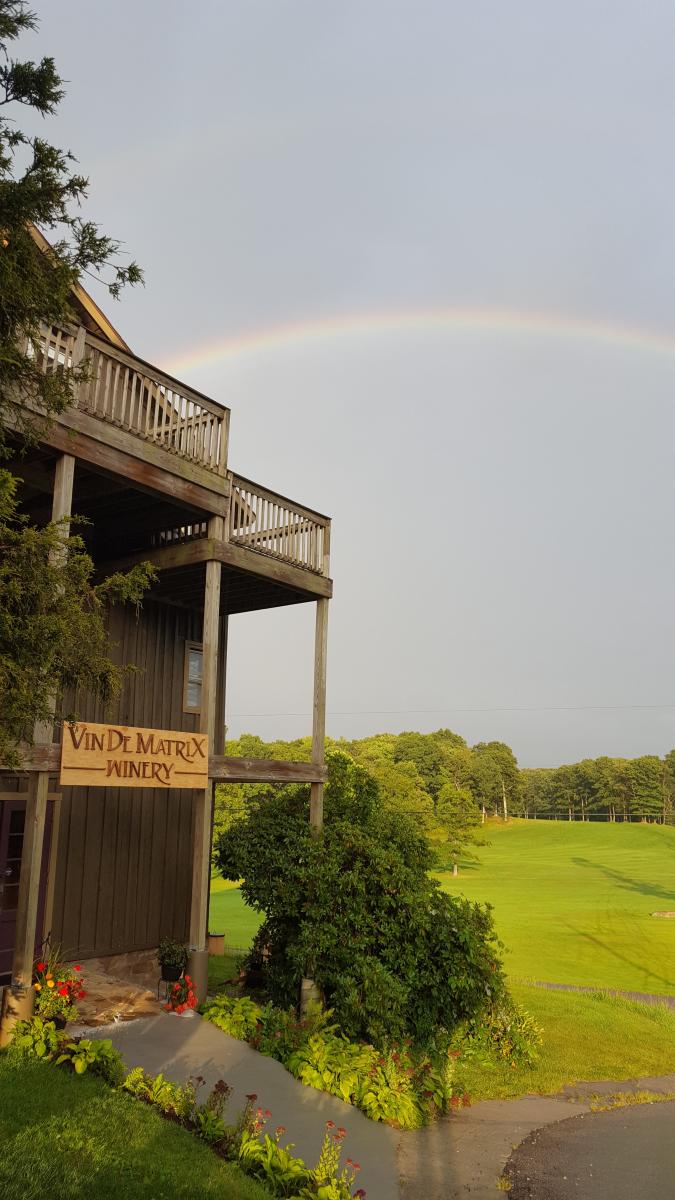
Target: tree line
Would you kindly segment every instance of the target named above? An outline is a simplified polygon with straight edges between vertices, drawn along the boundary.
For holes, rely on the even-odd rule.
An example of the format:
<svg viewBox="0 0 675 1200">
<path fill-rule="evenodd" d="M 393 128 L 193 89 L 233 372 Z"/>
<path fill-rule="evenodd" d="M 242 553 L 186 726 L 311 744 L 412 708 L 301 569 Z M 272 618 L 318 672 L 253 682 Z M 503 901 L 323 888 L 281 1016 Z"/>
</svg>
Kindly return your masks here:
<svg viewBox="0 0 675 1200">
<path fill-rule="evenodd" d="M 675 823 L 675 749 L 663 756 L 645 755 L 631 759 L 604 756 L 551 768 L 520 768 L 511 747 L 501 741 L 480 742 L 470 747 L 462 736 L 446 728 L 427 734 L 411 731 L 395 734 L 384 733 L 360 739 L 327 739 L 327 748 L 344 751 L 376 779 L 382 804 L 417 817 L 429 829 L 443 830 L 449 848 L 472 839 L 470 831 L 488 816 L 575 820 L 640 821 L 668 824 Z M 310 758 L 310 738 L 266 743 L 253 734 L 242 734 L 240 738 L 227 743 L 227 755 L 304 761 Z M 224 819 L 224 810 L 246 805 L 248 787 L 231 785 L 221 788 L 218 820 Z M 261 785 L 249 785 L 256 795 L 261 794 Z"/>
</svg>

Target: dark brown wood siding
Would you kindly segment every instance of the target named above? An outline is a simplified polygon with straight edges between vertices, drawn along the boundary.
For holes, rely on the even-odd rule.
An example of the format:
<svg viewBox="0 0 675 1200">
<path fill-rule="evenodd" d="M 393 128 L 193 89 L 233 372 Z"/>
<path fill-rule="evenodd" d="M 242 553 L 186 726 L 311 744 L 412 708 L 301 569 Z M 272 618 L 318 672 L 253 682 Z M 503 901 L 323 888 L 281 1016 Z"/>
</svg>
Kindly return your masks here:
<svg viewBox="0 0 675 1200">
<path fill-rule="evenodd" d="M 193 791 L 186 790 L 98 788 L 63 788 L 54 899 L 52 941 L 60 943 L 68 954 L 82 956 L 112 954 L 156 946 L 162 936 L 188 939 L 191 883 Z M 120 700 L 106 713 L 94 703 L 78 705 L 78 715 L 91 720 L 113 720 L 125 725 L 194 731 L 199 717 L 182 712 L 185 640 L 201 640 L 201 614 L 159 603 L 146 602 L 138 618 L 133 611 L 116 609 L 111 612 L 110 627 L 116 661 L 135 664 L 140 670 L 127 678 Z"/>
</svg>

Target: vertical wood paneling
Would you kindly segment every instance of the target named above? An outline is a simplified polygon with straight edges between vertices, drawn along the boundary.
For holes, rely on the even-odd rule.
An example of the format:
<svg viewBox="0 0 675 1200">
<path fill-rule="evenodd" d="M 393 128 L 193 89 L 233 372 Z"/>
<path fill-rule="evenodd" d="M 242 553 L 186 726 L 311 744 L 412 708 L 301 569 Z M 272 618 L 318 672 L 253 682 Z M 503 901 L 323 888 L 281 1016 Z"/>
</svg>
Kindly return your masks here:
<svg viewBox="0 0 675 1200">
<path fill-rule="evenodd" d="M 191 791 L 63 788 L 54 899 L 53 939 L 72 955 L 109 954 L 156 945 L 160 936 L 188 937 L 192 849 L 191 831 L 193 798 Z M 201 617 L 190 612 L 148 601 L 137 620 L 135 613 L 118 609 L 112 610 L 110 630 L 117 660 L 135 663 L 142 670 L 127 677 L 121 697 L 109 713 L 103 713 L 98 705 L 81 703 L 76 707 L 83 718 L 118 721 L 127 725 L 196 730 L 196 717 L 182 712 L 184 641 L 201 639 Z"/>
</svg>

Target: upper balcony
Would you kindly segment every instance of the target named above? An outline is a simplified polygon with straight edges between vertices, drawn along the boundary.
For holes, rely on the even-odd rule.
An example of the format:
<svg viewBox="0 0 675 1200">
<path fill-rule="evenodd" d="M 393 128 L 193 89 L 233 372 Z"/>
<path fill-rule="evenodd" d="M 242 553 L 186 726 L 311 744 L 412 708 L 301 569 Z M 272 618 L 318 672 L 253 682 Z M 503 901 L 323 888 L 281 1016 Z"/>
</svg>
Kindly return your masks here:
<svg viewBox="0 0 675 1200">
<path fill-rule="evenodd" d="M 125 352 L 85 330 L 83 326 L 58 328 L 45 326 L 35 353 L 44 372 L 54 371 L 65 365 L 71 366 L 84 360 L 88 365 L 88 376 L 74 400 L 74 407 L 117 429 L 123 430 L 185 461 L 192 462 L 221 477 L 226 474 L 230 410 L 140 359 Z"/>
<path fill-rule="evenodd" d="M 41 341 L 30 350 L 45 373 L 85 361 L 87 371 L 73 398 L 73 405 L 58 417 L 44 441 L 83 460 L 81 469 L 107 474 L 117 482 L 122 475 L 139 489 L 161 493 L 164 500 L 141 519 L 130 502 L 129 520 L 125 521 L 126 501 L 111 505 L 109 496 L 98 496 L 95 484 L 90 484 L 88 495 L 81 491 L 79 511 L 89 519 L 95 532 L 97 556 L 112 560 L 146 553 L 166 563 L 189 558 L 179 548 L 191 545 L 190 562 L 201 562 L 214 552 L 209 537 L 209 518 L 214 515 L 224 518 L 217 553 L 235 569 L 248 570 L 287 582 L 294 578 L 313 593 L 325 594 L 324 583 L 329 581 L 330 519 L 230 471 L 227 462 L 230 410 L 80 325 L 65 327 L 43 327 Z"/>
</svg>

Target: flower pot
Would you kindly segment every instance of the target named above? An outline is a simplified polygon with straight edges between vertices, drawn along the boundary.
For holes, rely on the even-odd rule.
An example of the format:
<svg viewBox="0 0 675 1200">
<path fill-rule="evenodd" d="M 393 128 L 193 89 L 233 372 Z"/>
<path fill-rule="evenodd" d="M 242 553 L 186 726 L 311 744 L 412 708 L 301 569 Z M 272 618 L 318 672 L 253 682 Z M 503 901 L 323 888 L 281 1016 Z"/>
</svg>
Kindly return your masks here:
<svg viewBox="0 0 675 1200">
<path fill-rule="evenodd" d="M 210 955 L 223 956 L 225 951 L 225 935 L 209 933 L 208 938 L 208 951 Z"/>
<path fill-rule="evenodd" d="M 179 966 L 167 964 L 161 964 L 161 979 L 165 982 L 174 982 L 179 980 L 182 974 L 182 968 Z"/>
</svg>

